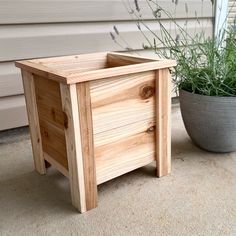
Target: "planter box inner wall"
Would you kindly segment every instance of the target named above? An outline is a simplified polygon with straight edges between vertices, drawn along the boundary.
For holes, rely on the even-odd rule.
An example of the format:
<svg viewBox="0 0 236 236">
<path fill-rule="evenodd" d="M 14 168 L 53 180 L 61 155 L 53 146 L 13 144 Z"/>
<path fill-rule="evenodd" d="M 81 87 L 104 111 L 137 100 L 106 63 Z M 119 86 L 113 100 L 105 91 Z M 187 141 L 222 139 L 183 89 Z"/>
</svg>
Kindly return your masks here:
<svg viewBox="0 0 236 236">
<path fill-rule="evenodd" d="M 45 160 L 52 164 L 62 173 L 69 178 L 71 187 L 73 205 L 82 212 L 96 207 L 97 201 L 97 185 L 135 169 L 148 164 L 155 160 L 157 161 L 157 175 L 161 176 L 170 173 L 170 78 L 168 68 L 175 65 L 175 61 L 167 60 L 156 60 L 117 53 L 100 53 L 61 57 L 29 60 L 15 63 L 22 69 L 22 74 L 32 142 L 35 165 L 36 170 L 42 174 L 46 174 Z"/>
</svg>

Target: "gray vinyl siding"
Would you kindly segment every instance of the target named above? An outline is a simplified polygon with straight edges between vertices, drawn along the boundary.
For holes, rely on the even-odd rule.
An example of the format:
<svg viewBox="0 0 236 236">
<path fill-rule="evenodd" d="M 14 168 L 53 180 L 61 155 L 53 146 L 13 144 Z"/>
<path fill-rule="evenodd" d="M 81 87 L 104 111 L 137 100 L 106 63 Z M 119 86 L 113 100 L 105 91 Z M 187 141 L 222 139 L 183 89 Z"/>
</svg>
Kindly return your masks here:
<svg viewBox="0 0 236 236">
<path fill-rule="evenodd" d="M 20 71 L 14 67 L 14 61 L 31 58 L 46 57 L 104 51 L 111 51 L 122 50 L 122 48 L 112 41 L 109 32 L 113 30 L 113 26 L 116 25 L 120 33 L 127 43 L 119 41 L 124 47 L 130 46 L 141 54 L 153 54 L 149 51 L 142 51 L 142 44 L 144 40 L 137 27 L 127 11 L 122 0 L 72 0 L 36 0 L 32 1 L 26 0 L 8 0 L 4 1 L 0 1 L 0 115 L 0 130 L 27 125 L 27 120 Z M 213 30 L 211 1 L 204 0 L 204 8 L 199 0 L 194 0 L 182 1 L 180 0 L 176 8 L 175 16 L 179 24 L 185 25 L 186 16 L 188 19 L 188 29 L 190 33 L 204 29 L 207 34 L 211 35 Z M 158 33 L 158 28 L 148 7 L 145 0 L 139 0 L 143 17 L 153 30 Z M 166 9 L 173 12 L 173 5 L 172 0 L 157 1 Z M 197 14 L 201 24 L 196 24 L 195 15 Z M 169 24 L 168 20 L 163 17 L 163 24 Z M 188 13 L 185 12 L 185 1 L 188 5 Z M 132 5 L 134 1 L 130 1 Z"/>
<path fill-rule="evenodd" d="M 236 17 L 236 1 L 234 0 L 229 0 L 229 11 L 228 20 L 228 24 L 232 25 L 233 24 Z"/>
</svg>

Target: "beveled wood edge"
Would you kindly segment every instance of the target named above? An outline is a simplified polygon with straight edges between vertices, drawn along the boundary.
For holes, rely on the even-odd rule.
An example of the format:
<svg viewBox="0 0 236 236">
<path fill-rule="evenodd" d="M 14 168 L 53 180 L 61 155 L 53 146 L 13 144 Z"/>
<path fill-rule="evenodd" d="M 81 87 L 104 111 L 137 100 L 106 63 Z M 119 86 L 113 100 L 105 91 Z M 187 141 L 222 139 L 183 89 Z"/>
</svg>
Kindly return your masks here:
<svg viewBox="0 0 236 236">
<path fill-rule="evenodd" d="M 170 72 L 166 69 L 161 69 L 156 71 L 156 83 L 155 81 L 156 89 L 156 146 L 156 155 L 157 177 L 162 177 L 170 174 L 171 170 L 171 79 Z"/>
<path fill-rule="evenodd" d="M 128 59 L 137 59 L 146 61 L 141 63 L 109 68 L 100 69 L 91 71 L 75 73 L 68 75 L 62 74 L 62 73 L 45 66 L 39 63 L 34 62 L 34 60 L 30 60 L 16 61 L 15 66 L 29 72 L 33 73 L 64 84 L 74 84 L 88 81 L 95 80 L 127 74 L 142 72 L 151 70 L 155 70 L 164 68 L 168 68 L 176 66 L 176 60 L 161 59 L 157 59 L 133 55 L 127 53 L 111 52 L 101 52 L 106 53 L 109 58 L 109 55 L 126 57 Z M 98 53 L 92 53 L 90 54 L 80 54 L 82 58 L 82 56 L 86 56 L 94 54 L 94 55 Z M 64 56 L 67 57 L 72 57 L 70 56 Z M 42 60 L 44 59 L 39 59 Z"/>
<path fill-rule="evenodd" d="M 43 154 L 45 160 L 47 161 L 55 168 L 60 172 L 66 177 L 69 178 L 69 173 L 67 169 L 59 163 L 53 159 L 50 155 L 45 152 Z"/>
<path fill-rule="evenodd" d="M 89 81 L 102 79 L 112 77 L 135 73 L 148 71 L 161 69 L 168 68 L 175 66 L 176 66 L 176 61 L 174 60 L 163 60 L 159 61 L 156 61 L 141 63 L 131 65 L 108 68 L 97 70 L 74 74 L 67 77 L 67 83 L 70 84 L 79 83 Z"/>
<path fill-rule="evenodd" d="M 65 133 L 66 144 L 68 164 L 69 176 L 70 187 L 71 193 L 72 203 L 76 209 L 77 209 L 82 213 L 86 211 L 85 187 L 84 182 L 83 164 L 82 153 L 80 129 L 78 109 L 76 84 L 70 85 L 60 84 L 60 88 L 62 103 L 62 109 L 65 114 L 67 118 L 68 122 L 64 129 Z"/>
<path fill-rule="evenodd" d="M 82 150 L 83 168 L 84 178 L 85 190 L 86 210 L 90 210 L 97 207 L 97 189 L 96 170 L 96 166 L 94 156 L 93 124 L 92 115 L 91 101 L 90 92 L 90 86 L 89 82 L 85 82 L 81 83 L 76 84 L 78 109 L 80 128 L 81 144 Z"/>
<path fill-rule="evenodd" d="M 21 70 L 22 76 L 23 85 L 24 89 L 26 106 L 27 110 L 27 114 L 29 123 L 30 136 L 32 145 L 33 156 L 34 160 L 34 165 L 37 172 L 41 174 L 46 174 L 46 169 L 44 160 L 43 155 L 42 139 L 40 129 L 37 104 L 36 100 L 35 87 L 35 81 L 33 75 L 27 71 Z"/>
<path fill-rule="evenodd" d="M 67 79 L 65 75 L 60 74 L 60 73 L 45 66 L 41 64 L 32 62 L 33 61 L 26 60 L 22 60 L 24 61 L 16 61 L 15 64 L 16 67 L 21 68 L 21 69 L 46 78 L 52 80 L 62 83 L 67 83 Z"/>
</svg>

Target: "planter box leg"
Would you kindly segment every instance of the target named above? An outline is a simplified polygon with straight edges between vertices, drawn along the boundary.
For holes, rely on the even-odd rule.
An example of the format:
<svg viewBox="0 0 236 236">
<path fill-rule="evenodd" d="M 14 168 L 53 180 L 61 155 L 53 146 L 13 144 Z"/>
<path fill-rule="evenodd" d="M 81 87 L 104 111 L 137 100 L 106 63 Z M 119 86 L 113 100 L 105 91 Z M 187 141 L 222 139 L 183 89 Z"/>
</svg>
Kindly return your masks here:
<svg viewBox="0 0 236 236">
<path fill-rule="evenodd" d="M 25 97 L 27 108 L 28 117 L 29 123 L 30 133 L 32 145 L 34 161 L 35 168 L 38 173 L 41 174 L 46 174 L 45 162 L 44 161 L 42 145 L 42 140 L 40 132 L 40 127 L 39 123 L 37 107 L 35 91 L 35 87 L 33 75 L 31 73 L 22 70 L 22 76 L 24 89 L 25 93 Z"/>
<path fill-rule="evenodd" d="M 171 82 L 169 68 L 165 69 L 161 69 L 156 71 L 156 154 L 157 176 L 160 177 L 164 176 L 170 173 L 171 169 Z"/>
<path fill-rule="evenodd" d="M 69 177 L 71 192 L 72 204 L 82 213 L 96 207 L 97 205 L 97 190 L 96 177 L 93 152 L 92 129 L 91 111 L 87 99 L 87 95 L 88 95 L 85 84 L 74 85 L 67 85 L 61 84 L 60 86 L 62 102 L 62 107 L 65 117 L 65 134 L 67 150 L 67 154 L 69 173 Z M 76 93 L 78 89 L 79 93 Z"/>
</svg>

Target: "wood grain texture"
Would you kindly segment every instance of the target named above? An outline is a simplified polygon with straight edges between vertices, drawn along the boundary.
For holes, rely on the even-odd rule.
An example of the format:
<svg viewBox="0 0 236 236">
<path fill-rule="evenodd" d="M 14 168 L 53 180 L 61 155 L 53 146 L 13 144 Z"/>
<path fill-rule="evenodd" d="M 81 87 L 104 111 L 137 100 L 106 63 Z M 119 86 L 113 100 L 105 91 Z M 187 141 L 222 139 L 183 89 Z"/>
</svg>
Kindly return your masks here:
<svg viewBox="0 0 236 236">
<path fill-rule="evenodd" d="M 176 62 L 173 60 L 157 60 L 144 58 L 137 56 L 137 57 L 119 53 L 111 53 L 110 62 L 112 61 L 113 65 L 116 58 L 121 66 L 109 67 L 109 52 L 98 54 L 87 54 L 79 56 L 67 56 L 59 58 L 51 59 L 46 59 L 26 61 L 16 62 L 16 66 L 28 71 L 32 72 L 36 74 L 61 83 L 72 84 L 101 79 L 117 76 L 126 75 L 141 72 L 159 69 L 160 68 L 168 68 L 176 65 Z M 66 65 L 72 65 L 76 63 L 75 67 L 67 70 L 66 71 L 59 67 L 56 61 L 58 61 Z M 100 68 L 101 62 L 98 63 L 99 67 L 96 64 L 96 60 L 92 59 L 94 57 L 96 58 L 101 56 L 102 60 L 102 65 L 107 67 L 105 68 Z M 84 64 L 87 66 L 83 66 L 84 62 L 82 61 L 87 61 L 89 62 Z M 82 64 L 82 73 L 80 67 Z M 95 70 L 91 70 L 92 68 L 96 68 Z M 78 64 L 81 60 L 81 65 Z M 105 61 L 103 60 L 105 55 Z M 121 62 L 121 61 L 123 61 L 123 66 Z M 90 66 L 94 63 L 94 66 Z M 57 66 L 56 70 L 54 66 Z M 129 61 L 129 64 L 126 63 Z"/>
<path fill-rule="evenodd" d="M 121 175 L 140 167 L 144 166 L 150 163 L 155 160 L 155 127 L 153 121 L 143 121 L 135 123 L 95 135 L 95 154 L 97 177 L 97 183 L 100 184 Z"/>
<path fill-rule="evenodd" d="M 65 118 L 62 109 L 60 89 L 60 85 L 56 82 L 45 78 L 40 76 L 34 75 L 36 100 L 37 104 L 40 129 L 42 140 L 43 151 L 47 153 L 57 162 L 61 165 L 66 169 L 68 169 L 68 165 L 67 156 L 65 136 L 64 129 Z"/>
<path fill-rule="evenodd" d="M 70 84 L 82 82 L 95 80 L 107 78 L 114 76 L 119 76 L 124 75 L 141 72 L 153 70 L 163 68 L 168 68 L 176 65 L 176 62 L 173 60 L 160 60 L 162 61 L 143 62 L 145 63 L 134 64 L 123 66 L 114 67 L 91 71 L 84 72 L 80 73 L 81 72 L 74 71 L 74 73 L 68 76 L 67 77 L 67 83 Z"/>
<path fill-rule="evenodd" d="M 86 211 L 85 186 L 84 182 L 83 157 L 81 141 L 81 133 L 80 129 L 78 108 L 77 95 L 76 85 L 67 85 L 61 84 L 60 88 L 62 100 L 62 108 L 64 113 L 67 118 L 67 124 L 65 127 L 65 133 L 67 153 L 68 160 L 69 174 L 69 178 L 71 193 L 72 203 L 76 209 L 77 209 L 82 213 Z"/>
<path fill-rule="evenodd" d="M 90 82 L 94 135 L 94 141 L 97 178 L 97 183 L 99 184 L 118 176 L 147 164 L 153 161 L 155 157 L 155 103 L 154 105 L 155 97 L 155 75 L 154 71 L 149 71 L 130 75 L 113 77 L 107 79 L 94 81 Z"/>
<path fill-rule="evenodd" d="M 65 177 L 69 178 L 68 168 L 67 170 L 63 165 L 62 166 L 59 162 L 55 161 L 55 159 L 51 157 L 48 153 L 44 152 L 44 158 L 49 164 L 50 165 L 51 165 L 62 173 Z"/>
<path fill-rule="evenodd" d="M 40 126 L 38 117 L 37 104 L 36 102 L 35 87 L 34 79 L 32 74 L 28 72 L 22 70 L 22 76 L 24 89 L 27 108 L 28 118 L 30 126 L 30 133 L 32 145 L 34 161 L 35 168 L 39 174 L 45 174 L 46 170 L 44 161 L 42 143 L 42 139 L 40 131 Z"/>
<path fill-rule="evenodd" d="M 39 120 L 40 126 L 41 135 L 42 139 L 42 143 L 43 151 L 49 154 L 52 158 L 66 169 L 68 169 L 68 165 L 66 148 L 66 144 L 64 130 L 60 129 L 52 124 L 52 123 L 47 121 Z"/>
<path fill-rule="evenodd" d="M 62 109 L 60 90 L 60 84 L 56 82 L 45 78 L 40 76 L 34 75 L 35 81 L 35 86 L 37 103 L 39 115 L 40 120 L 47 121 L 51 123 L 55 126 L 62 130 L 64 130 L 64 115 Z"/>
<path fill-rule="evenodd" d="M 124 126 L 133 123 L 155 117 L 154 104 L 154 96 L 150 96 L 147 100 L 142 97 L 142 93 L 145 88 L 148 87 L 154 88 L 154 81 L 155 75 L 153 71 L 149 71 L 147 72 L 138 73 L 130 75 L 113 77 L 107 79 L 94 81 L 90 82 L 91 86 L 91 98 L 93 118 L 93 126 L 95 135 L 102 132 L 116 128 L 119 126 Z"/>
<path fill-rule="evenodd" d="M 91 108 L 90 89 L 88 81 L 87 83 L 81 83 L 77 84 L 77 93 L 78 103 L 79 121 L 80 125 L 82 150 L 83 160 L 84 177 L 85 185 L 86 211 L 95 208 L 97 205 L 97 191 L 96 170 L 94 156 L 93 128 Z"/>
<path fill-rule="evenodd" d="M 157 93 L 156 98 L 156 125 L 157 123 L 156 130 L 156 152 L 157 176 L 160 177 L 164 176 L 170 173 L 171 169 L 171 90 L 170 92 L 171 85 L 171 81 L 170 76 L 169 69 L 162 69 L 156 71 L 156 89 Z"/>
<path fill-rule="evenodd" d="M 124 66 L 132 64 L 135 64 L 147 62 L 155 61 L 158 59 L 152 59 L 143 57 L 136 55 L 130 55 L 126 54 L 125 57 L 123 53 L 111 52 L 109 52 L 107 56 L 107 61 L 108 67 L 113 67 Z"/>
<path fill-rule="evenodd" d="M 58 81 L 56 82 L 66 83 L 66 79 L 65 76 L 67 76 L 60 73 L 62 72 L 58 71 L 57 71 L 53 68 L 47 67 L 45 66 L 41 63 L 34 63 L 34 61 L 31 61 L 28 60 L 24 61 L 16 61 L 15 63 L 16 67 L 17 67 L 32 73 L 48 79 Z"/>
</svg>

